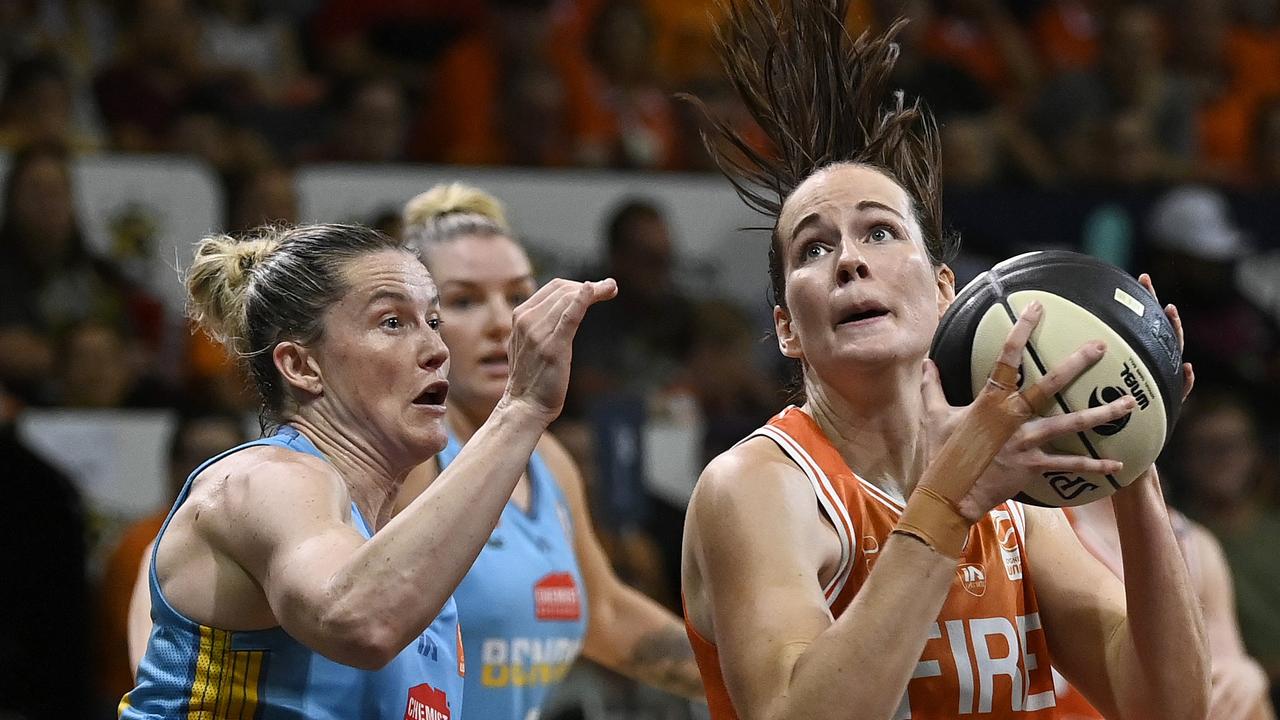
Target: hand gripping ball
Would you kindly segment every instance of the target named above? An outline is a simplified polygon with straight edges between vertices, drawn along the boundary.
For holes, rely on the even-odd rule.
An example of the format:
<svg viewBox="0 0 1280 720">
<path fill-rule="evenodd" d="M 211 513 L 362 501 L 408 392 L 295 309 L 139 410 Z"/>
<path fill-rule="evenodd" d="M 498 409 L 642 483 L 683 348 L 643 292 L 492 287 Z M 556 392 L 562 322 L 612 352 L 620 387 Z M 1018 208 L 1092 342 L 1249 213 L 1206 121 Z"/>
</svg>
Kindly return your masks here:
<svg viewBox="0 0 1280 720">
<path fill-rule="evenodd" d="M 1035 299 L 1041 302 L 1045 311 L 1024 352 L 1019 383 L 1034 382 L 1086 342 L 1102 339 L 1107 345 L 1105 356 L 1057 395 L 1046 415 L 1099 406 L 1127 394 L 1133 396 L 1137 404 L 1130 414 L 1086 431 L 1056 439 L 1047 451 L 1121 460 L 1125 467 L 1117 476 L 1048 471 L 1015 498 L 1031 504 L 1060 507 L 1081 505 L 1105 497 L 1128 484 L 1155 461 L 1171 432 L 1179 412 L 1184 385 L 1181 354 L 1173 327 L 1152 295 L 1127 273 L 1092 257 L 1062 250 L 1027 253 L 1004 261 L 974 280 L 961 291 L 940 322 L 929 356 L 937 363 L 944 392 L 952 405 L 969 405 L 992 371 L 1007 334 L 1023 309 Z"/>
</svg>

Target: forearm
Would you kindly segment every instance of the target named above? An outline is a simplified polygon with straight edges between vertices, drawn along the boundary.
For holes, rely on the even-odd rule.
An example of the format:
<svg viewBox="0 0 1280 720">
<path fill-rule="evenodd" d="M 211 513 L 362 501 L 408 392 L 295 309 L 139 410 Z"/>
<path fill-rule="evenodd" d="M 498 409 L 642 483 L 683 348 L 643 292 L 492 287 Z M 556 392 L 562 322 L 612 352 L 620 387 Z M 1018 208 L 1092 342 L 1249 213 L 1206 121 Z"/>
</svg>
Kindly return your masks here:
<svg viewBox="0 0 1280 720">
<path fill-rule="evenodd" d="M 833 707 L 857 709 L 851 717 L 884 720 L 893 716 L 921 657 L 926 641 L 937 632 L 936 621 L 953 579 L 957 560 L 939 553 L 913 538 L 893 533 L 885 543 L 874 570 L 852 603 L 828 629 L 804 648 L 781 648 L 782 655 L 799 650 L 785 695 L 776 701 L 770 719 L 826 717 Z"/>
<path fill-rule="evenodd" d="M 1208 705 L 1210 669 L 1209 651 L 1200 607 L 1169 520 L 1155 474 L 1149 474 L 1113 497 L 1125 571 L 1126 621 L 1108 645 L 1109 660 L 1125 675 L 1112 682 L 1125 718 L 1203 718 Z"/>
<path fill-rule="evenodd" d="M 546 425 L 541 418 L 519 406 L 499 406 L 466 444 L 454 461 L 409 505 L 356 551 L 331 583 L 331 596 L 338 599 L 341 606 L 384 627 L 406 645 L 435 617 L 470 568 L 494 528 Z"/>
<path fill-rule="evenodd" d="M 682 622 L 661 606 L 638 591 L 619 582 L 614 590 L 598 603 L 592 602 L 589 628 L 584 646 L 584 654 L 593 661 L 643 683 L 686 698 L 702 700 L 705 696 L 699 672 Z"/>
</svg>

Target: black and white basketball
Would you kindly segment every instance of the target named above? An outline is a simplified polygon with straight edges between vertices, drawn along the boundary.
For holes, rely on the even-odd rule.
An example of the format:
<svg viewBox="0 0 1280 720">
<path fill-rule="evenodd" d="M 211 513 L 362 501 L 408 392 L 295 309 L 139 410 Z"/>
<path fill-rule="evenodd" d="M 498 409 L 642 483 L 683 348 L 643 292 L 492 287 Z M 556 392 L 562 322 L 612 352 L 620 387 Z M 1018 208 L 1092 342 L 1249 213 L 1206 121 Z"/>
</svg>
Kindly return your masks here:
<svg viewBox="0 0 1280 720">
<path fill-rule="evenodd" d="M 971 282 L 959 294 L 940 322 L 931 350 L 945 394 L 952 405 L 968 405 L 987 380 L 1006 337 L 1023 308 L 1037 299 L 1044 309 L 1040 323 L 1030 337 L 1022 363 L 1020 383 L 1034 382 L 1086 342 L 1102 339 L 1107 345 L 1105 356 L 1057 395 L 1048 415 L 1105 404 L 1127 394 L 1137 401 L 1131 414 L 1055 442 L 1051 451 L 1121 460 L 1125 469 L 1116 476 L 1051 471 L 1023 491 L 1017 500 L 1044 506 L 1078 506 L 1107 496 L 1131 482 L 1155 460 L 1170 435 L 1180 409 L 1184 384 L 1181 355 L 1173 326 L 1151 294 L 1125 271 L 1088 256 L 1060 250 L 1023 254 L 1000 263 Z"/>
</svg>

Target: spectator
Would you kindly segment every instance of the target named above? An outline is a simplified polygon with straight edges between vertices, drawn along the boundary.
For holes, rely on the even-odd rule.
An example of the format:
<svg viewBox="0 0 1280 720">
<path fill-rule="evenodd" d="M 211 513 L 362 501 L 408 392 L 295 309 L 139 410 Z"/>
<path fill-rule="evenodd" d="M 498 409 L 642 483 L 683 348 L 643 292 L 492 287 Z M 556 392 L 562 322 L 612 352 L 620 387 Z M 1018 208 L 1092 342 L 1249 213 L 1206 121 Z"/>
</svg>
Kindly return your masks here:
<svg viewBox="0 0 1280 720">
<path fill-rule="evenodd" d="M 185 0 L 130 0 L 121 12 L 124 27 L 121 49 L 113 63 L 99 74 L 93 83 L 99 110 L 109 130 L 113 146 L 124 151 L 156 151 L 161 149 L 183 105 L 205 79 L 197 53 L 199 45 L 199 28 Z"/>
<path fill-rule="evenodd" d="M 308 153 L 308 159 L 317 161 L 382 163 L 404 160 L 407 123 L 405 90 L 394 79 L 383 76 L 370 76 L 350 81 L 338 88 L 335 95 L 335 117 L 327 140 L 322 145 Z"/>
<path fill-rule="evenodd" d="M 6 519 L 6 567 L 4 592 L 0 596 L 0 683 L 0 716 L 11 718 L 61 718 L 86 717 L 89 704 L 89 589 L 86 577 L 85 516 L 78 491 L 64 474 L 31 451 L 19 438 L 14 425 L 16 402 L 0 385 L 0 465 L 4 470 L 6 496 L 15 509 Z"/>
<path fill-rule="evenodd" d="M 37 56 L 17 63 L 10 67 L 3 97 L 0 101 L 0 145 L 11 150 L 38 143 L 53 143 L 81 150 L 93 149 L 93 140 L 75 127 L 72 110 L 72 86 L 63 64 L 55 56 Z"/>
<path fill-rule="evenodd" d="M 233 184 L 228 205 L 227 227 L 233 235 L 239 235 L 265 224 L 276 224 L 293 225 L 298 223 L 298 201 L 293 172 L 286 167 L 268 164 L 255 167 Z"/>
<path fill-rule="evenodd" d="M 1265 454 L 1272 455 L 1276 448 L 1260 443 L 1257 417 L 1239 392 L 1198 388 L 1181 419 L 1177 443 L 1171 445 L 1177 460 L 1177 490 L 1184 499 L 1188 514 L 1199 520 L 1218 537 L 1235 578 L 1235 593 L 1242 635 L 1250 655 L 1257 659 L 1267 672 L 1274 689 L 1280 678 L 1280 620 L 1274 609 L 1280 606 L 1280 565 L 1274 548 L 1280 546 L 1280 517 L 1264 500 L 1268 487 L 1275 487 L 1276 462 L 1263 460 Z"/>
<path fill-rule="evenodd" d="M 144 356 L 136 340 L 128 336 L 117 326 L 102 322 L 86 321 L 75 324 L 63 333 L 58 356 L 60 374 L 57 400 L 59 405 L 77 408 L 149 408 L 164 407 L 172 403 L 173 395 L 148 371 Z"/>
<path fill-rule="evenodd" d="M 263 0 L 208 0 L 203 15 L 200 54 L 203 64 L 213 69 L 241 74 L 256 99 L 271 104 L 283 104 L 316 99 L 317 85 L 306 80 L 292 27 L 280 17 L 269 10 L 270 5 Z"/>
<path fill-rule="evenodd" d="M 620 288 L 617 299 L 609 305 L 611 311 L 601 313 L 593 320 L 583 322 L 575 341 L 573 374 L 570 393 L 577 404 L 602 395 L 626 394 L 644 397 L 679 378 L 693 340 L 693 304 L 674 286 L 672 271 L 675 260 L 672 236 L 666 217 L 657 206 L 645 200 L 633 199 L 624 202 L 610 214 L 607 229 L 607 257 L 601 276 L 615 277 Z"/>
<path fill-rule="evenodd" d="M 42 145 L 25 149 L 14 157 L 5 180 L 3 221 L 0 225 L 0 284 L 0 382 L 7 382 L 11 390 L 29 402 L 48 402 L 51 390 L 50 383 L 54 374 L 53 349 L 58 335 L 76 322 L 90 319 L 113 323 L 128 323 L 133 299 L 141 297 L 109 263 L 94 256 L 87 247 L 75 215 L 68 154 L 58 146 Z"/>
<path fill-rule="evenodd" d="M 164 503 L 152 514 L 133 523 L 125 529 L 107 562 L 98 597 L 98 629 L 96 659 L 98 695 L 114 707 L 122 696 L 135 686 L 127 648 L 127 622 L 130 598 L 143 567 L 145 550 L 154 539 L 186 479 L 202 462 L 244 441 L 243 424 L 238 416 L 201 411 L 182 414 L 173 430 L 168 448 L 166 493 Z"/>
<path fill-rule="evenodd" d="M 991 96 L 1017 104 L 1036 90 L 1039 80 L 1038 63 L 1023 30 L 999 0 L 949 0 L 939 4 L 942 10 L 929 26 L 924 43 L 925 51 L 936 59 L 958 66 L 981 82 Z"/>
<path fill-rule="evenodd" d="M 1053 74 L 1084 71 L 1095 65 L 1102 33 L 1104 12 L 1113 0 L 1050 0 L 1040 5 L 1029 29 L 1035 45 L 1048 69 Z"/>
<path fill-rule="evenodd" d="M 655 32 L 653 19 L 639 0 L 626 0 L 607 4 L 597 13 L 590 37 L 590 51 L 595 70 L 595 96 L 609 122 L 607 145 L 608 164 L 615 167 L 649 169 L 676 169 L 681 163 L 677 116 L 669 94 L 660 85 L 654 71 Z"/>
<path fill-rule="evenodd" d="M 1134 4 L 1112 12 L 1104 28 L 1100 62 L 1092 69 L 1062 76 L 1046 88 L 1037 102 L 1037 124 L 1060 162 L 1075 179 L 1085 179 L 1102 167 L 1106 176 L 1125 181 L 1144 181 L 1175 177 L 1185 173 L 1194 158 L 1195 143 L 1194 96 L 1185 82 L 1165 71 L 1162 57 L 1159 16 L 1149 7 Z M 1139 153 L 1140 171 L 1116 167 L 1113 154 L 1095 149 L 1100 145 Z"/>
<path fill-rule="evenodd" d="M 1225 197 L 1208 187 L 1186 186 L 1170 191 L 1152 207 L 1148 221 L 1150 256 L 1145 259 L 1152 275 L 1160 278 L 1162 297 L 1180 308 L 1186 334 L 1187 357 L 1204 377 L 1240 378 L 1262 387 L 1267 360 L 1277 348 L 1276 334 L 1263 315 L 1235 290 L 1232 278 L 1234 264 L 1250 252 L 1251 244 L 1245 233 L 1234 221 Z"/>
<path fill-rule="evenodd" d="M 1280 64 L 1280 40 L 1262 41 L 1258 36 L 1250 37 L 1247 29 L 1232 25 L 1227 5 L 1216 0 L 1180 0 L 1172 12 L 1174 67 L 1190 84 L 1197 101 L 1200 155 L 1206 165 L 1206 178 L 1222 180 L 1240 180 L 1246 171 L 1251 129 L 1259 104 L 1266 96 L 1280 91 L 1280 75 L 1274 71 Z"/>
</svg>

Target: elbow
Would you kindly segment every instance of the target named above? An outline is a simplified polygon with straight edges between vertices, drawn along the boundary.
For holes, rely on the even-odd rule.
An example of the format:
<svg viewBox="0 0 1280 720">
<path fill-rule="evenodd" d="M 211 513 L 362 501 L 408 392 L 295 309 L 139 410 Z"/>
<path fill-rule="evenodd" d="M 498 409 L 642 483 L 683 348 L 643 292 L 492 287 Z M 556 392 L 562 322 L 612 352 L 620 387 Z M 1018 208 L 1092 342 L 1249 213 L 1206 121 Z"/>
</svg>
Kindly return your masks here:
<svg viewBox="0 0 1280 720">
<path fill-rule="evenodd" d="M 362 670 L 373 671 L 380 670 L 391 662 L 408 644 L 399 634 L 385 624 L 371 621 L 332 636 L 333 642 L 321 653 L 335 662 Z"/>
</svg>

